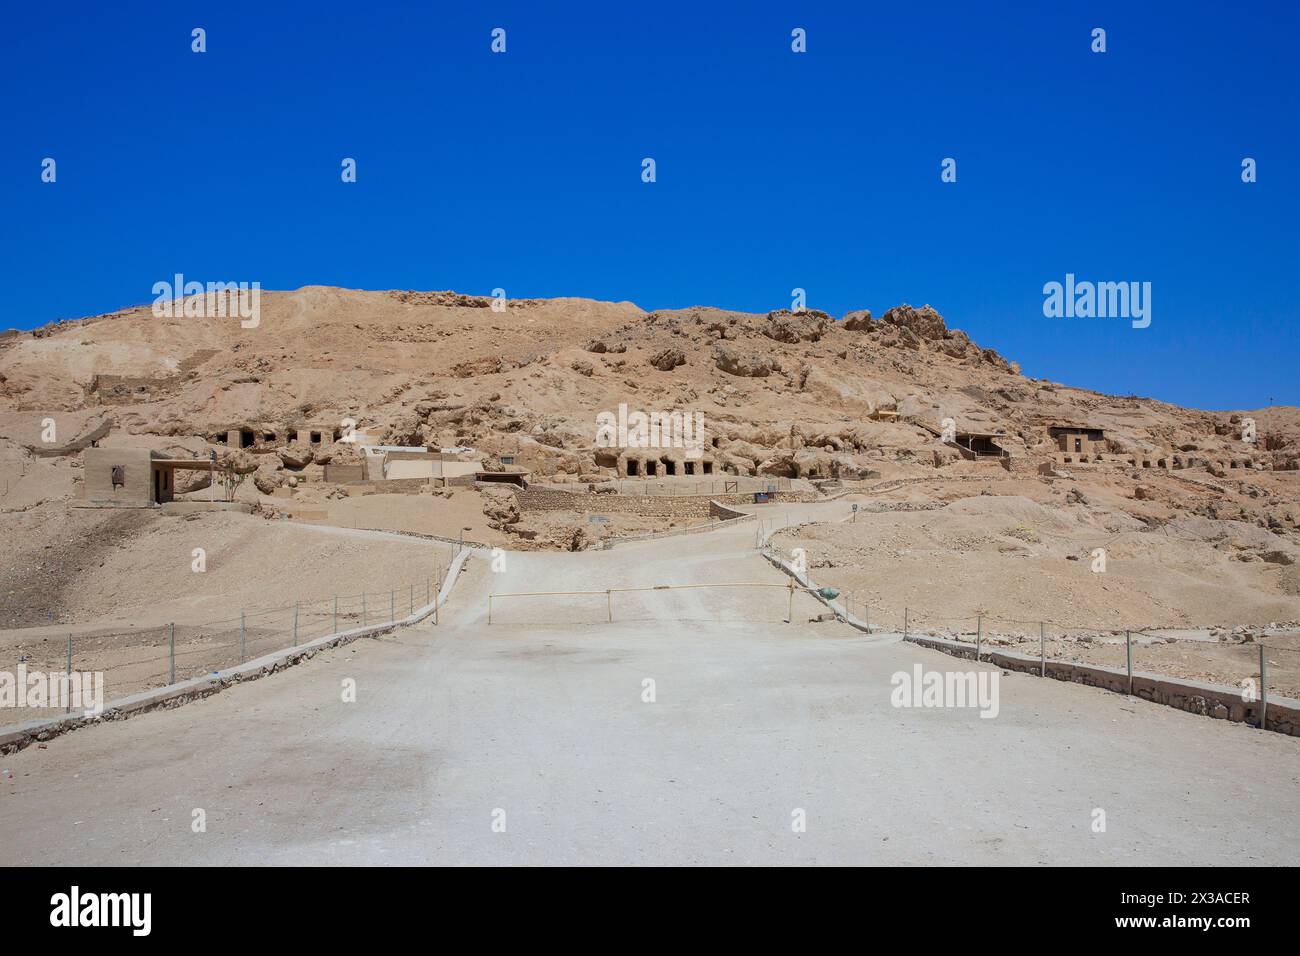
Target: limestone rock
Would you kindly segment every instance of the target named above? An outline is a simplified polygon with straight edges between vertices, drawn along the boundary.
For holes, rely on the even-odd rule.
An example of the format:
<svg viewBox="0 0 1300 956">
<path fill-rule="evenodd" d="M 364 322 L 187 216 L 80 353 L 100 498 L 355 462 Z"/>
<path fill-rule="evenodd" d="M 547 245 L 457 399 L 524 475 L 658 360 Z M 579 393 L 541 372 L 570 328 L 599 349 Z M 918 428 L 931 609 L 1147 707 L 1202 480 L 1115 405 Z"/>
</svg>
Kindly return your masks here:
<svg viewBox="0 0 1300 956">
<path fill-rule="evenodd" d="M 270 495 L 283 484 L 284 476 L 269 464 L 260 465 L 253 475 L 253 484 L 259 492 L 265 495 Z"/>
<path fill-rule="evenodd" d="M 947 330 L 943 319 L 929 304 L 916 309 L 905 303 L 886 311 L 881 318 L 882 322 L 911 331 L 921 340 L 942 340 Z"/>
<path fill-rule="evenodd" d="M 870 310 L 854 310 L 845 314 L 841 321 L 841 327 L 848 331 L 860 331 L 864 332 L 873 331 L 878 324 L 873 320 Z"/>
<path fill-rule="evenodd" d="M 686 363 L 686 358 L 682 349 L 675 348 L 666 348 L 654 354 L 649 360 L 649 364 L 662 371 L 671 371 L 675 368 Z"/>
<path fill-rule="evenodd" d="M 276 450 L 281 461 L 286 467 L 298 469 L 305 467 L 313 461 L 314 453 L 311 445 L 299 443 L 295 443 Z"/>
<path fill-rule="evenodd" d="M 740 353 L 728 347 L 715 345 L 714 350 L 715 366 L 725 373 L 740 377 L 767 377 L 774 371 L 780 371 L 780 365 L 771 357 L 752 353 L 748 354 Z"/>
<path fill-rule="evenodd" d="M 831 321 L 829 315 L 818 310 L 809 310 L 797 313 L 786 310 L 779 310 L 768 313 L 766 322 L 760 330 L 763 335 L 775 341 L 791 344 L 818 341 L 825 335 Z"/>
</svg>

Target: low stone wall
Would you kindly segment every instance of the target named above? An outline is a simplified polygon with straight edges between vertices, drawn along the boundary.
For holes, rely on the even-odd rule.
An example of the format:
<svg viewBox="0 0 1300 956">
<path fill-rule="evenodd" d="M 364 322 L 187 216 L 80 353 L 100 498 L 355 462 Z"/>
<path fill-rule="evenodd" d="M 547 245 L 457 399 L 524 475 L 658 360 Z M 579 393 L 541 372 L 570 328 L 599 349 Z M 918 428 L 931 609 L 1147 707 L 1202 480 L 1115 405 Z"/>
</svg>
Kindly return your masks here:
<svg viewBox="0 0 1300 956">
<path fill-rule="evenodd" d="M 649 479 L 626 478 L 606 479 L 592 483 L 599 490 L 615 489 L 619 494 L 642 497 L 693 497 L 710 498 L 732 494 L 751 495 L 756 492 L 764 492 L 772 485 L 777 492 L 814 491 L 814 487 L 805 480 L 784 478 L 724 475 L 705 477 L 678 476 Z M 530 487 L 540 490 L 553 490 L 571 494 L 586 492 L 588 483 L 555 483 L 541 478 L 531 483 Z"/>
<path fill-rule="evenodd" d="M 328 483 L 347 484 L 357 484 L 365 481 L 364 467 L 361 463 L 351 464 L 340 464 L 328 463 L 323 466 L 324 481 Z"/>
<path fill-rule="evenodd" d="M 1242 700 L 1241 689 L 1158 675 L 1134 672 L 1132 688 L 1133 696 L 1201 715 L 1258 725 L 1262 702 L 1247 703 Z M 1045 677 L 1083 684 L 1128 694 L 1128 672 L 1096 665 L 1047 659 Z M 1280 697 L 1268 699 L 1266 711 L 1267 730 L 1300 737 L 1300 701 Z M 1010 670 L 1038 674 L 1043 666 L 1041 658 L 1003 649 L 991 650 L 980 653 L 980 659 Z M 954 656 L 975 659 L 976 648 L 973 644 L 919 635 L 908 635 L 907 640 Z"/>
<path fill-rule="evenodd" d="M 709 510 L 710 516 L 719 518 L 721 520 L 734 520 L 755 517 L 751 514 L 733 509 L 718 501 L 714 500 L 710 500 L 709 505 Z"/>
<path fill-rule="evenodd" d="M 710 503 L 711 512 L 716 507 L 716 514 L 720 520 L 684 528 L 678 528 L 660 532 L 618 537 L 603 538 L 599 549 L 608 550 L 621 543 L 656 539 L 711 531 L 726 526 L 754 519 L 755 515 L 731 510 L 715 501 Z"/>
<path fill-rule="evenodd" d="M 532 488 L 516 492 L 520 512 L 539 511 L 564 511 L 601 514 L 631 514 L 683 518 L 702 518 L 710 515 L 710 502 L 708 498 L 686 497 L 619 495 L 615 494 L 577 494 L 552 490 Z"/>
<path fill-rule="evenodd" d="M 537 488 L 530 488 L 517 491 L 518 506 L 521 512 L 536 511 L 564 511 L 588 514 L 632 514 L 673 518 L 701 518 L 711 516 L 714 503 L 741 505 L 753 503 L 753 493 L 723 495 L 712 498 L 693 496 L 652 496 L 576 493 Z M 844 491 L 835 496 L 824 496 L 816 492 L 792 492 L 772 492 L 769 499 L 774 502 L 811 502 L 828 500 L 854 492 Z"/>
<path fill-rule="evenodd" d="M 212 512 L 235 512 L 249 514 L 253 513 L 253 505 L 241 502 L 172 500 L 161 505 L 162 514 L 172 516 L 182 516 Z"/>
<path fill-rule="evenodd" d="M 442 480 L 425 477 L 414 478 L 383 480 L 368 480 L 350 483 L 345 486 L 350 495 L 395 494 L 418 494 L 431 485 L 435 487 L 442 487 Z"/>
</svg>

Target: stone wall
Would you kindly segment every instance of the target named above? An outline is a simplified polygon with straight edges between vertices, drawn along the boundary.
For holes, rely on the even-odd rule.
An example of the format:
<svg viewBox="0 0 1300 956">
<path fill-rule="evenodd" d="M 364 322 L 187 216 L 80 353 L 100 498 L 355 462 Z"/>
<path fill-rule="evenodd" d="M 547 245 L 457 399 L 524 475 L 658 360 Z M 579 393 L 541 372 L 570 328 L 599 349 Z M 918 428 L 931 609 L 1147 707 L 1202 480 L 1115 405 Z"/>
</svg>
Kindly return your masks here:
<svg viewBox="0 0 1300 956">
<path fill-rule="evenodd" d="M 342 464 L 328 463 L 323 466 L 324 472 L 324 481 L 328 483 L 353 484 L 359 483 L 365 480 L 363 464 Z"/>
<path fill-rule="evenodd" d="M 720 520 L 688 527 L 671 529 L 667 531 L 636 535 L 604 538 L 600 544 L 600 549 L 607 550 L 625 542 L 655 539 L 698 533 L 713 530 L 725 524 L 728 525 L 754 519 L 754 515 L 732 510 L 714 500 L 710 505 L 710 512 Z"/>
<path fill-rule="evenodd" d="M 560 511 L 601 514 L 631 514 L 677 518 L 701 518 L 710 516 L 715 503 L 734 505 L 753 504 L 753 494 L 737 494 L 718 496 L 712 498 L 696 496 L 649 496 L 579 493 L 573 493 L 548 489 L 530 488 L 516 492 L 520 511 Z M 826 500 L 824 496 L 814 492 L 776 492 L 771 495 L 772 502 L 808 502 Z"/>
<path fill-rule="evenodd" d="M 694 497 L 645 496 L 605 494 L 577 494 L 551 490 L 531 488 L 517 491 L 519 511 L 563 511 L 602 514 L 631 514 L 670 517 L 708 517 L 710 513 L 710 502 L 708 498 Z"/>
<path fill-rule="evenodd" d="M 733 509 L 715 500 L 711 500 L 709 504 L 709 512 L 711 516 L 724 520 L 743 519 L 741 518 L 752 517 L 750 514 Z"/>
</svg>

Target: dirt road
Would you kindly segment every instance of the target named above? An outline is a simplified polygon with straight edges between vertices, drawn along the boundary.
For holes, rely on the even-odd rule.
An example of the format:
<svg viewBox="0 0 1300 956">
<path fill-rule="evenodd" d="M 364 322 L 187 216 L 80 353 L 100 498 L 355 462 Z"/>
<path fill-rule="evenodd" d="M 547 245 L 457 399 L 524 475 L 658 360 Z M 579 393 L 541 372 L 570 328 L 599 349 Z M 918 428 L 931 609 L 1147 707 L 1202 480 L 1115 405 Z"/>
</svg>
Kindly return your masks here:
<svg viewBox="0 0 1300 956">
<path fill-rule="evenodd" d="M 971 669 L 971 663 L 836 623 L 806 623 L 824 608 L 804 595 L 795 600 L 795 624 L 784 623 L 788 597 L 781 588 L 654 591 L 615 595 L 612 625 L 605 595 L 498 600 L 489 626 L 486 594 L 691 583 L 785 580 L 753 553 L 753 524 L 580 554 L 510 553 L 496 572 L 487 553 L 470 562 L 438 627 L 427 624 L 330 652 L 288 671 L 187 706 L 84 730 L 0 759 L 0 864 L 469 863 L 821 864 L 1294 864 L 1300 861 L 1300 748 L 1295 740 L 1086 688 L 1015 674 L 1000 677 L 999 714 L 990 720 L 969 708 L 903 708 L 891 706 L 891 676 L 897 671 Z M 792 509 L 794 516 L 835 517 L 848 506 L 840 502 Z M 356 681 L 356 702 L 342 701 L 345 680 Z M 207 828 L 194 832 L 199 809 Z"/>
</svg>

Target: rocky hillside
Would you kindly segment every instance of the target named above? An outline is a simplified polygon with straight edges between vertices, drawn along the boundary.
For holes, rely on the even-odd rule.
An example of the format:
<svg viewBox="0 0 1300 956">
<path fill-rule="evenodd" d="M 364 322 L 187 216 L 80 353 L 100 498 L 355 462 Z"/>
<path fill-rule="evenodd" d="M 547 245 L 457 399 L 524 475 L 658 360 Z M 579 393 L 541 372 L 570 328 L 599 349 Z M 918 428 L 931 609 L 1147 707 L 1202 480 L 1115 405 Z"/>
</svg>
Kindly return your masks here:
<svg viewBox="0 0 1300 956">
<path fill-rule="evenodd" d="M 877 318 L 862 309 L 836 319 L 819 311 L 752 314 L 702 307 L 646 313 L 634 304 L 571 299 L 500 302 L 448 292 L 369 292 L 309 286 L 294 292 L 263 292 L 257 328 L 231 318 L 155 317 L 147 306 L 0 336 L 0 452 L 9 460 L 71 453 L 108 428 L 108 441 L 141 444 L 180 454 L 205 455 L 211 447 L 258 477 L 258 490 L 269 491 L 302 468 L 354 452 L 346 446 L 317 450 L 289 445 L 263 457 L 228 446 L 226 432 L 246 426 L 281 433 L 296 427 L 355 421 L 357 429 L 388 442 L 477 448 L 491 469 L 507 454 L 541 480 L 587 482 L 615 476 L 615 461 L 595 448 L 596 414 L 618 410 L 702 412 L 715 473 L 831 478 L 870 475 L 883 464 L 946 467 L 958 457 L 935 436 L 942 421 L 950 418 L 958 431 L 1000 434 L 999 443 L 1020 460 L 1043 460 L 1054 451 L 1047 426 L 1064 421 L 1104 429 L 1107 451 L 1123 455 L 1248 459 L 1261 470 L 1294 470 L 1300 463 L 1300 418 L 1292 408 L 1255 411 L 1260 441 L 1242 443 L 1240 414 L 1188 410 L 1149 399 L 1110 396 L 1023 377 L 1015 363 L 973 342 L 928 306 L 897 305 Z M 1270 507 L 1251 517 L 1294 526 L 1285 501 L 1269 491 Z M 60 422 L 60 442 L 42 442 L 38 433 L 47 417 Z"/>
</svg>

